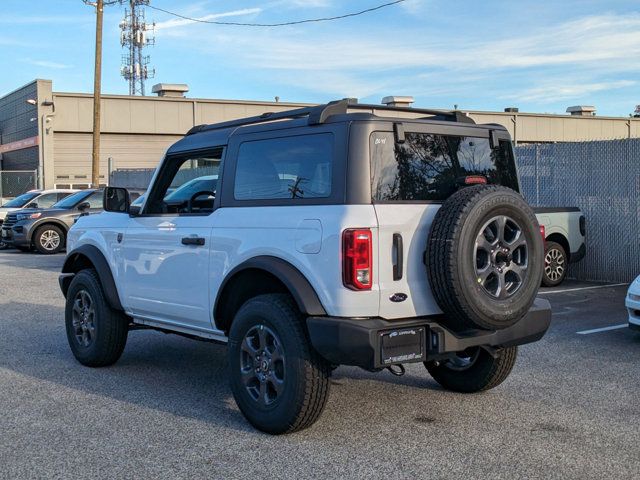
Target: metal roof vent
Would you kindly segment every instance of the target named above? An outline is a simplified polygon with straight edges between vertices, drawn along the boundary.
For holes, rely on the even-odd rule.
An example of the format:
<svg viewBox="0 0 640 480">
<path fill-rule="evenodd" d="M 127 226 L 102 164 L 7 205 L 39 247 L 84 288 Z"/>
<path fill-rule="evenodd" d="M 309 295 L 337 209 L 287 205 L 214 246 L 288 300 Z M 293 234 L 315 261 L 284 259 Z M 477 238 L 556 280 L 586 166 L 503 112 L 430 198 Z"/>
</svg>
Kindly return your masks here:
<svg viewBox="0 0 640 480">
<path fill-rule="evenodd" d="M 185 97 L 185 93 L 189 91 L 189 88 L 187 84 L 178 84 L 158 83 L 152 87 L 152 92 L 157 94 L 160 97 Z"/>
<path fill-rule="evenodd" d="M 571 114 L 573 116 L 595 116 L 596 112 L 596 108 L 593 106 L 581 105 L 576 106 L 571 106 L 566 109 L 566 112 Z"/>
<path fill-rule="evenodd" d="M 387 96 L 382 99 L 381 103 L 390 107 L 410 107 L 414 102 L 414 97 L 410 96 Z"/>
</svg>

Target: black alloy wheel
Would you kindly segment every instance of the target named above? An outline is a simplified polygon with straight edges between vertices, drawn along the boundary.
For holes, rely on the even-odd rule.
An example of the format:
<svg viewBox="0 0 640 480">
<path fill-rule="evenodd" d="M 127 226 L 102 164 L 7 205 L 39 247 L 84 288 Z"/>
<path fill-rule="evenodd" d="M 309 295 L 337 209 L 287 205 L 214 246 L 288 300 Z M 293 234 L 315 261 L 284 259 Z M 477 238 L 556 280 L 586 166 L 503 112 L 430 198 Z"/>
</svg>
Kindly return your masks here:
<svg viewBox="0 0 640 480">
<path fill-rule="evenodd" d="M 489 220 L 481 229 L 476 239 L 475 260 L 476 275 L 478 282 L 488 294 L 493 297 L 503 299 L 508 298 L 515 294 L 526 279 L 528 263 L 528 247 L 527 240 L 518 222 L 508 216 L 500 215 Z"/>
</svg>

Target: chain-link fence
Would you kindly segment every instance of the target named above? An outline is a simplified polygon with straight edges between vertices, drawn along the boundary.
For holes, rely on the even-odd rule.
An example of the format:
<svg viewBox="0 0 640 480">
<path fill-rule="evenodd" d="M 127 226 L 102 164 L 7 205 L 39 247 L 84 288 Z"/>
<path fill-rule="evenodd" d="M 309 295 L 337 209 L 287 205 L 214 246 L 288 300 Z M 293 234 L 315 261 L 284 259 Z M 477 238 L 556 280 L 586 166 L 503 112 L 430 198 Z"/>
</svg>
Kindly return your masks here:
<svg viewBox="0 0 640 480">
<path fill-rule="evenodd" d="M 111 171 L 109 175 L 109 183 L 111 186 L 132 189 L 139 189 L 146 190 L 150 183 L 156 169 L 124 169 L 119 169 Z"/>
<path fill-rule="evenodd" d="M 523 194 L 532 206 L 555 207 L 576 206 L 581 209 L 587 219 L 587 255 L 581 262 L 570 266 L 569 275 L 577 279 L 622 282 L 629 282 L 640 273 L 640 139 L 528 145 L 516 147 L 516 151 Z"/>
<path fill-rule="evenodd" d="M 13 198 L 27 191 L 37 188 L 37 170 L 30 170 L 26 171 L 0 171 L 0 203 L 7 199 Z"/>
</svg>

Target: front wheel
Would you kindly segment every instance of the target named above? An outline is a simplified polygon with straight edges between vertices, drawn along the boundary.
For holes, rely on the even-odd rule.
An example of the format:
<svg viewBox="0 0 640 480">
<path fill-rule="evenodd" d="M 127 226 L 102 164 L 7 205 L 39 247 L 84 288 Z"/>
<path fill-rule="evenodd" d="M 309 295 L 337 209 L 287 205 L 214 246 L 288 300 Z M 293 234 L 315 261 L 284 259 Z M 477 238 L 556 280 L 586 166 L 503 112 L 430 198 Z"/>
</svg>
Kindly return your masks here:
<svg viewBox="0 0 640 480">
<path fill-rule="evenodd" d="M 74 276 L 67 292 L 65 314 L 66 333 L 71 350 L 77 360 L 83 365 L 93 367 L 101 367 L 111 365 L 119 359 L 124 349 L 128 334 L 128 318 L 122 313 L 111 309 L 105 298 L 99 278 L 94 270 L 82 270 Z"/>
<path fill-rule="evenodd" d="M 567 273 L 567 257 L 565 249 L 558 243 L 551 241 L 547 241 L 545 245 L 544 270 L 541 284 L 545 287 L 553 287 L 557 286 L 563 282 Z"/>
<path fill-rule="evenodd" d="M 36 249 L 42 254 L 52 254 L 59 253 L 65 246 L 65 233 L 61 228 L 55 225 L 45 225 L 38 228 L 34 236 L 34 241 Z"/>
<path fill-rule="evenodd" d="M 231 389 L 237 404 L 243 414 L 252 425 L 262 431 L 273 434 L 289 433 L 309 427 L 320 417 L 328 397 L 330 365 L 313 350 L 304 327 L 304 319 L 289 296 L 278 294 L 268 294 L 249 299 L 241 308 L 234 319 L 229 336 L 229 357 Z"/>
<path fill-rule="evenodd" d="M 514 346 L 497 351 L 494 356 L 481 347 L 474 347 L 458 353 L 449 359 L 424 363 L 426 368 L 433 378 L 445 389 L 465 393 L 473 393 L 491 389 L 502 383 L 509 375 L 515 363 L 517 355 L 517 347 Z"/>
</svg>

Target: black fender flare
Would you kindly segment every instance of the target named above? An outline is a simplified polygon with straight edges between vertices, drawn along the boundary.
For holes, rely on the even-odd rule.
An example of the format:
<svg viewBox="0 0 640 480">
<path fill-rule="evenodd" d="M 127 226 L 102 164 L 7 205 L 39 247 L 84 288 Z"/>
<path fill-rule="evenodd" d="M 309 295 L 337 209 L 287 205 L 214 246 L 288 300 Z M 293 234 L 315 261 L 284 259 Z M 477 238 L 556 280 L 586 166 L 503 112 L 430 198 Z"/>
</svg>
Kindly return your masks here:
<svg viewBox="0 0 640 480">
<path fill-rule="evenodd" d="M 218 290 L 214 306 L 214 318 L 216 318 L 215 313 L 219 312 L 221 306 L 220 301 L 230 280 L 234 278 L 238 273 L 250 269 L 262 270 L 278 278 L 285 286 L 289 291 L 301 312 L 307 315 L 314 316 L 325 316 L 327 314 L 314 288 L 303 274 L 294 266 L 290 263 L 277 257 L 269 256 L 258 256 L 247 260 L 233 268 L 226 276 Z"/>
<path fill-rule="evenodd" d="M 83 245 L 68 253 L 62 268 L 62 274 L 60 277 L 60 286 L 65 298 L 73 276 L 81 270 L 90 266 L 96 270 L 102 286 L 107 303 L 115 310 L 122 311 L 124 310 L 120 301 L 111 269 L 106 259 L 100 250 L 96 247 L 92 245 Z"/>
</svg>

